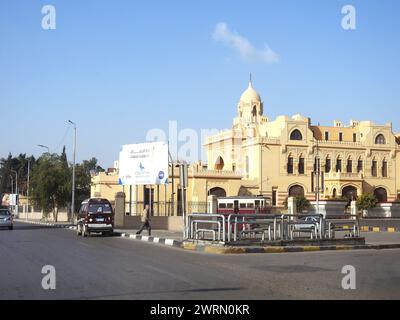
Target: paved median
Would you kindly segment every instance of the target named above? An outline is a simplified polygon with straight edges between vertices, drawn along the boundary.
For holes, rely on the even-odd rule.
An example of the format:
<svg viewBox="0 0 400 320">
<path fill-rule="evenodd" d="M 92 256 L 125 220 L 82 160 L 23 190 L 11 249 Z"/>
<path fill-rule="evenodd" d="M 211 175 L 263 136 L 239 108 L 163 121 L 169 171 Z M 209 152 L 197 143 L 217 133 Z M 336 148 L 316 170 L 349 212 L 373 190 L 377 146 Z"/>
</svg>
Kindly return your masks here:
<svg viewBox="0 0 400 320">
<path fill-rule="evenodd" d="M 400 244 L 393 244 L 371 245 L 362 245 L 346 246 L 342 245 L 332 246 L 301 246 L 289 247 L 291 246 L 283 247 L 230 247 L 207 245 L 199 245 L 191 243 L 184 243 L 183 246 L 184 249 L 194 251 L 215 254 L 250 254 L 281 253 L 317 252 L 322 251 L 334 251 L 357 250 L 373 250 L 396 249 L 400 249 Z"/>
</svg>

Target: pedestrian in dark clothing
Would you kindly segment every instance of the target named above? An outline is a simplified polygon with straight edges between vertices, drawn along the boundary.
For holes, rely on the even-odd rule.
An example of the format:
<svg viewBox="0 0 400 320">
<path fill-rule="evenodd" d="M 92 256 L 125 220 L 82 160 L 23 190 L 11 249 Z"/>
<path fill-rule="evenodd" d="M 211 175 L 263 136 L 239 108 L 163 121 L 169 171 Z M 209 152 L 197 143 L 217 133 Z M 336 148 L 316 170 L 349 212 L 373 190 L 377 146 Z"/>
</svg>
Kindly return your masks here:
<svg viewBox="0 0 400 320">
<path fill-rule="evenodd" d="M 151 227 L 150 220 L 151 222 L 150 213 L 150 209 L 149 205 L 146 205 L 141 217 L 142 226 L 138 232 L 137 231 L 137 235 L 139 235 L 144 231 L 142 230 L 147 229 L 148 231 L 149 236 L 151 236 Z"/>
</svg>

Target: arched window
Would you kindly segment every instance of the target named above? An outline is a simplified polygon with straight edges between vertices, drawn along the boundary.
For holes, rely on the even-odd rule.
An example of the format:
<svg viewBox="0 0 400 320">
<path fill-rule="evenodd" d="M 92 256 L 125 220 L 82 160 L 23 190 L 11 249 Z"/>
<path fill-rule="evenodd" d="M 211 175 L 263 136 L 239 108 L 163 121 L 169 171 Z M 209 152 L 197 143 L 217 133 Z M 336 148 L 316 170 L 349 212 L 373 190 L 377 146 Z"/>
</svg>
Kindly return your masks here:
<svg viewBox="0 0 400 320">
<path fill-rule="evenodd" d="M 222 169 L 223 171 L 224 165 L 224 161 L 222 157 L 220 157 L 222 156 L 218 157 L 216 162 L 215 165 L 215 170 L 221 171 Z"/>
<path fill-rule="evenodd" d="M 342 196 L 346 198 L 350 201 L 356 200 L 358 195 L 357 190 L 354 186 L 348 186 L 344 188 L 343 188 L 342 192 Z"/>
<path fill-rule="evenodd" d="M 289 192 L 289 197 L 304 197 L 305 194 L 304 189 L 302 186 L 298 185 L 293 185 L 295 186 L 290 187 Z"/>
<path fill-rule="evenodd" d="M 373 177 L 377 177 L 378 175 L 378 164 L 376 159 L 374 158 L 372 162 L 371 169 L 371 173 Z"/>
<path fill-rule="evenodd" d="M 336 172 L 342 172 L 342 160 L 340 156 L 339 156 L 336 161 Z"/>
<path fill-rule="evenodd" d="M 290 155 L 288 158 L 287 169 L 287 173 L 289 174 L 293 174 L 294 172 L 293 157 Z"/>
<path fill-rule="evenodd" d="M 303 139 L 302 135 L 300 131 L 296 129 L 296 130 L 293 131 L 290 136 L 290 140 L 299 141 L 303 140 Z"/>
<path fill-rule="evenodd" d="M 303 156 L 300 156 L 299 160 L 298 169 L 298 173 L 301 174 L 305 174 L 305 160 Z"/>
<path fill-rule="evenodd" d="M 384 135 L 383 134 L 379 134 L 376 138 L 375 140 L 375 144 L 383 145 L 386 144 L 386 140 Z"/>
<path fill-rule="evenodd" d="M 358 159 L 357 168 L 357 173 L 359 173 L 363 171 L 363 161 L 361 157 Z"/>
<path fill-rule="evenodd" d="M 379 203 L 383 203 L 387 202 L 388 196 L 387 198 L 387 193 L 386 189 L 382 188 L 377 188 L 376 190 L 375 188 L 374 194 L 377 199 Z"/>
<path fill-rule="evenodd" d="M 329 157 L 330 156 L 328 156 L 325 161 L 325 173 L 330 173 L 332 165 L 331 160 Z"/>
<path fill-rule="evenodd" d="M 255 105 L 253 108 L 252 115 L 254 118 L 257 116 L 257 109 Z"/>
<path fill-rule="evenodd" d="M 209 195 L 212 195 L 218 197 L 216 198 L 226 197 L 226 195 L 227 195 L 225 190 L 224 189 L 219 187 L 216 187 L 209 190 Z"/>
<path fill-rule="evenodd" d="M 347 164 L 346 169 L 347 173 L 352 173 L 353 171 L 353 162 L 350 156 L 347 161 Z"/>
<path fill-rule="evenodd" d="M 382 177 L 386 178 L 387 176 L 388 178 L 388 164 L 385 158 L 382 162 Z"/>
<path fill-rule="evenodd" d="M 333 198 L 336 199 L 337 197 L 337 191 L 335 187 L 333 190 Z"/>
</svg>

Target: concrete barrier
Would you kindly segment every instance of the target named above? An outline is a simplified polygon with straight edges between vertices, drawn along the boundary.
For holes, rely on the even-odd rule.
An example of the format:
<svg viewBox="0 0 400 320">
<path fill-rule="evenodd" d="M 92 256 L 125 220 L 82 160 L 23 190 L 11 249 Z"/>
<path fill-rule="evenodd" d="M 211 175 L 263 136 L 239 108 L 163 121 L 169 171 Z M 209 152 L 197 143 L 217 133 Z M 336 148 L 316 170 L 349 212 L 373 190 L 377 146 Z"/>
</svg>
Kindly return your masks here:
<svg viewBox="0 0 400 320">
<path fill-rule="evenodd" d="M 347 201 L 333 201 L 330 200 L 326 201 L 320 201 L 319 204 L 319 209 L 317 213 L 316 205 L 316 201 L 311 201 L 311 203 L 310 214 L 321 214 L 325 216 L 332 216 L 339 215 L 339 216 L 344 214 L 347 203 Z"/>
<path fill-rule="evenodd" d="M 19 219 L 24 220 L 42 221 L 55 222 L 69 222 L 67 210 L 63 210 L 58 212 L 58 216 L 57 221 L 54 221 L 53 214 L 54 213 L 49 213 L 47 217 L 48 218 L 45 218 L 42 212 L 33 211 L 29 211 L 19 212 L 18 217 Z"/>
<path fill-rule="evenodd" d="M 152 229 L 159 230 L 165 230 L 175 232 L 179 232 L 183 231 L 183 221 L 182 217 L 167 217 L 161 216 L 163 217 L 151 217 L 151 223 Z M 142 224 L 140 216 L 125 216 L 124 221 L 122 226 L 118 226 L 118 228 L 127 229 L 139 229 Z"/>
<path fill-rule="evenodd" d="M 382 204 L 378 204 L 376 208 L 368 210 L 368 212 L 365 218 L 400 218 L 400 203 L 380 203 Z"/>
</svg>

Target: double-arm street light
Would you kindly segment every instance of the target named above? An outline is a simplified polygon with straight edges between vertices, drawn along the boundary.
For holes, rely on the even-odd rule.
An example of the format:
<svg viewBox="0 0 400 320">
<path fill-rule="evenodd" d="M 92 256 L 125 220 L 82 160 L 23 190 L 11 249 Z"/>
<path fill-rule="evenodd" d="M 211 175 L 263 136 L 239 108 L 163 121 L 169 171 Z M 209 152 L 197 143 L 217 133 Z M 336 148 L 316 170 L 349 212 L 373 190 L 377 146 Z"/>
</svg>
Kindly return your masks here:
<svg viewBox="0 0 400 320">
<path fill-rule="evenodd" d="M 75 123 L 73 121 L 69 120 L 68 119 L 68 123 L 69 123 L 73 126 L 74 130 L 73 137 L 73 165 L 72 184 L 72 193 L 71 216 L 71 222 L 73 222 L 75 211 L 75 176 L 76 156 L 76 145 L 77 131 L 77 127 Z"/>
<path fill-rule="evenodd" d="M 51 154 L 50 153 L 50 150 L 48 146 L 43 145 L 39 144 L 38 147 L 44 148 L 47 149 L 47 153 Z"/>
</svg>

